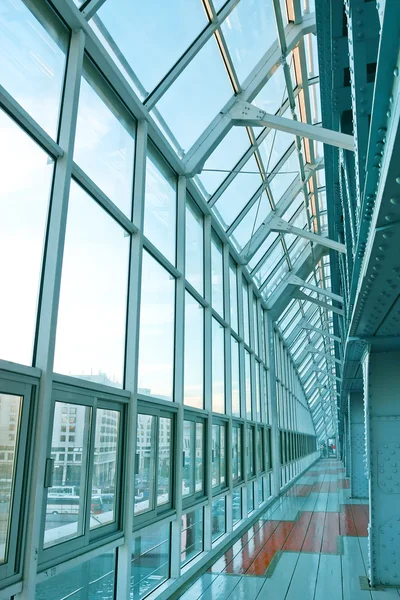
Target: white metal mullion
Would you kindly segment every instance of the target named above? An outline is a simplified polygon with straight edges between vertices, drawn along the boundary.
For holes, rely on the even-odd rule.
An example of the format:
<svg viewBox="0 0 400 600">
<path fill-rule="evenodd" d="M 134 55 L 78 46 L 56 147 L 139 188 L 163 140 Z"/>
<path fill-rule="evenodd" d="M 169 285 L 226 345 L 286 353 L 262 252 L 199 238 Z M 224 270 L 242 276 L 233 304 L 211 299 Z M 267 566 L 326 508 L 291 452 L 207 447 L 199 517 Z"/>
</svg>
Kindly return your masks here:
<svg viewBox="0 0 400 600">
<path fill-rule="evenodd" d="M 174 401 L 179 407 L 175 425 L 174 459 L 175 463 L 175 502 L 176 518 L 171 525 L 171 559 L 170 563 L 171 577 L 176 578 L 180 576 L 181 554 L 181 535 L 182 505 L 182 469 L 184 414 L 184 384 L 185 326 L 185 258 L 186 254 L 185 249 L 186 178 L 182 176 L 178 179 L 177 202 L 177 241 L 176 245 L 177 267 L 182 274 L 176 281 L 175 320 L 174 377 Z"/>
<path fill-rule="evenodd" d="M 30 136 L 34 138 L 48 154 L 55 158 L 62 157 L 63 155 L 63 150 L 50 136 L 29 114 L 7 91 L 7 90 L 0 85 L 0 107 L 4 109 L 9 115 L 28 132 Z"/>
<path fill-rule="evenodd" d="M 63 102 L 60 121 L 60 145 L 64 153 L 55 163 L 51 208 L 48 224 L 46 248 L 44 261 L 34 365 L 42 370 L 37 405 L 37 413 L 34 440 L 32 483 L 30 495 L 25 549 L 24 572 L 24 587 L 18 599 L 22 600 L 34 600 L 35 592 L 35 579 L 37 570 L 39 550 L 41 546 L 40 534 L 43 511 L 44 489 L 43 485 L 48 442 L 51 438 L 50 421 L 52 398 L 53 370 L 56 331 L 63 256 L 67 216 L 73 153 L 85 40 L 84 33 L 80 30 L 72 33 L 68 56 Z"/>
<path fill-rule="evenodd" d="M 126 476 L 124 488 L 124 543 L 120 548 L 118 552 L 117 585 L 117 600 L 122 600 L 129 597 L 131 576 L 132 534 L 134 514 L 135 451 L 136 445 L 137 419 L 138 362 L 139 350 L 140 309 L 141 297 L 143 242 L 143 235 L 147 142 L 147 122 L 142 120 L 137 125 L 135 157 L 135 173 L 133 193 L 133 220 L 139 231 L 131 238 L 127 316 L 125 379 L 125 388 L 131 393 L 127 417 L 127 437 L 125 451 L 122 456 L 125 461 Z"/>
</svg>

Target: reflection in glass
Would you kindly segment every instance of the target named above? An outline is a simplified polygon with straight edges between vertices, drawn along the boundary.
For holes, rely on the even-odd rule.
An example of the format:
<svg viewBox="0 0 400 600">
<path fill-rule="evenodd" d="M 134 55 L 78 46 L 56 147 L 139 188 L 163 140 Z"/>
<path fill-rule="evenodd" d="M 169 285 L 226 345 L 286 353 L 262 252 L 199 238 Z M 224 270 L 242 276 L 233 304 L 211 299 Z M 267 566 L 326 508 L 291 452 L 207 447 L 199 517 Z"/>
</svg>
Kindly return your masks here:
<svg viewBox="0 0 400 600">
<path fill-rule="evenodd" d="M 147 528 L 134 538 L 132 542 L 131 573 L 131 594 L 130 596 L 132 600 L 139 600 L 148 594 L 162 583 L 169 578 L 170 546 L 170 523 L 153 525 Z"/>
<path fill-rule="evenodd" d="M 162 253 L 171 263 L 175 265 L 176 241 L 176 214 L 177 180 L 175 173 L 169 167 L 166 162 L 154 148 L 150 146 L 146 162 L 146 178 L 144 224 L 144 234 Z"/>
<path fill-rule="evenodd" d="M 220 537 L 226 532 L 226 519 L 225 515 L 226 509 L 226 500 L 225 496 L 212 502 L 212 542 L 216 541 Z"/>
<path fill-rule="evenodd" d="M 246 415 L 247 419 L 252 419 L 252 406 L 251 383 L 251 363 L 250 354 L 246 349 L 244 353 L 245 357 L 245 395 Z"/>
<path fill-rule="evenodd" d="M 121 107 L 115 108 L 116 101 L 107 90 L 107 96 L 100 88 L 96 86 L 92 78 L 94 69 L 90 67 L 84 72 L 87 79 L 82 78 L 81 83 L 74 150 L 74 160 L 107 196 L 129 217 L 131 216 L 133 189 L 132 191 L 135 145 L 135 123 Z"/>
<path fill-rule="evenodd" d="M 232 416 L 240 416 L 241 409 L 240 404 L 240 382 L 239 359 L 239 344 L 237 340 L 231 335 L 231 367 L 232 389 Z"/>
<path fill-rule="evenodd" d="M 233 525 L 235 525 L 242 520 L 242 492 L 241 488 L 233 489 L 232 496 L 232 511 Z"/>
<path fill-rule="evenodd" d="M 171 461 L 171 419 L 169 418 L 159 417 L 158 434 L 158 462 L 157 485 L 157 506 L 168 504 L 170 500 Z"/>
<path fill-rule="evenodd" d="M 212 318 L 212 411 L 223 413 L 225 412 L 225 383 L 224 378 L 225 374 L 224 369 L 225 364 L 224 339 L 224 327 L 214 318 Z"/>
<path fill-rule="evenodd" d="M 156 417 L 151 415 L 142 414 L 138 414 L 135 463 L 135 488 L 134 511 L 135 515 L 151 510 L 154 506 L 154 488 L 155 466 L 156 432 Z"/>
<path fill-rule="evenodd" d="M 35 591 L 35 600 L 74 600 L 114 600 L 115 580 L 115 572 L 116 550 L 113 549 L 91 559 L 76 566 L 46 579 L 37 585 Z"/>
<path fill-rule="evenodd" d="M 254 509 L 254 485 L 253 487 L 254 482 L 252 481 L 248 483 L 247 488 L 247 510 L 248 516 Z"/>
<path fill-rule="evenodd" d="M 252 477 L 255 473 L 254 454 L 254 427 L 249 425 L 247 427 L 247 444 L 246 451 L 247 449 L 248 471 L 248 475 Z"/>
<path fill-rule="evenodd" d="M 182 516 L 181 525 L 181 567 L 186 564 L 196 556 L 202 552 L 203 548 L 203 508 L 201 507 L 187 513 Z"/>
<path fill-rule="evenodd" d="M 256 298 L 253 293 L 252 298 L 253 320 L 254 342 L 254 349 L 256 354 L 258 355 L 259 353 L 259 336 L 258 331 L 259 327 L 258 320 L 258 313 L 257 302 Z"/>
<path fill-rule="evenodd" d="M 1 175 L 0 206 L 0 253 L 3 258 L 0 262 L 0 277 L 3 289 L 10 293 L 0 293 L 0 359 L 31 365 L 36 324 L 37 308 L 48 206 L 53 174 L 53 160 L 20 128 L 0 109 L 0 153 Z M 5 39 L 0 36 L 0 47 Z M 23 281 L 23 293 L 20 287 Z M 3 65 L 1 61 L 0 73 Z"/>
<path fill-rule="evenodd" d="M 261 363 L 259 363 L 256 359 L 255 364 L 255 384 L 256 406 L 256 419 L 259 423 L 261 420 L 261 404 L 260 381 L 260 371 Z"/>
<path fill-rule="evenodd" d="M 218 238 L 217 239 L 213 234 L 211 242 L 211 277 L 212 299 L 212 307 L 222 316 L 224 316 L 223 289 L 223 262 L 222 245 Z"/>
<path fill-rule="evenodd" d="M 242 282 L 243 302 L 243 309 L 244 331 L 244 340 L 247 345 L 250 345 L 250 336 L 249 313 L 249 299 L 247 281 L 243 278 Z"/>
<path fill-rule="evenodd" d="M 52 485 L 47 492 L 45 529 L 44 534 L 44 549 L 79 536 L 83 534 L 85 509 L 85 488 L 87 481 L 87 468 L 91 415 L 92 411 L 90 407 L 56 401 L 54 411 L 51 454 L 54 459 Z M 97 498 L 91 500 L 91 523 L 95 518 L 96 513 L 102 512 L 101 502 Z"/>
<path fill-rule="evenodd" d="M 196 493 L 203 491 L 204 473 L 204 423 L 196 423 L 196 436 L 195 445 L 196 449 L 195 454 L 195 489 Z"/>
<path fill-rule="evenodd" d="M 226 476 L 226 470 L 225 453 L 226 445 L 225 434 L 226 430 L 224 425 L 213 424 L 212 429 L 212 487 L 216 487 L 225 484 Z"/>
<path fill-rule="evenodd" d="M 7 561 L 9 536 L 10 530 L 13 492 L 15 480 L 15 474 L 20 422 L 20 416 L 23 397 L 2 393 L 0 393 L 0 504 L 1 508 L 0 515 L 0 565 Z"/>
<path fill-rule="evenodd" d="M 194 482 L 193 459 L 193 447 L 192 441 L 194 437 L 194 432 L 196 423 L 190 421 L 184 420 L 183 427 L 183 456 L 182 479 L 182 493 L 183 497 L 194 493 Z"/>
<path fill-rule="evenodd" d="M 264 472 L 265 468 L 265 449 L 264 434 L 264 430 L 263 428 L 259 426 L 256 431 L 257 433 L 257 445 L 258 467 L 258 471 L 260 472 Z"/>
<path fill-rule="evenodd" d="M 31 12 L 22 0 L 0 0 L 1 27 L 0 44 L 0 83 L 54 140 L 57 136 L 59 111 L 60 108 L 69 35 L 53 11 L 41 3 L 33 3 Z M 2 177 L 7 173 L 7 169 L 2 170 Z M 21 150 L 20 159 L 25 155 Z M 37 14 L 37 19 L 33 14 L 34 10 Z M 22 164 L 18 164 L 19 171 Z"/>
<path fill-rule="evenodd" d="M 238 333 L 238 305 L 237 284 L 236 267 L 234 261 L 230 259 L 229 273 L 230 295 L 230 311 L 231 327 Z"/>
<path fill-rule="evenodd" d="M 258 501 L 259 507 L 264 501 L 264 477 L 260 477 L 258 481 Z"/>
<path fill-rule="evenodd" d="M 242 430 L 240 424 L 234 424 L 232 428 L 232 477 L 234 481 L 241 479 L 242 475 Z"/>
<path fill-rule="evenodd" d="M 232 95 L 233 91 L 216 42 L 213 36 L 197 54 L 162 97 L 156 106 L 183 150 L 187 152 L 193 144 L 223 107 Z M 185 110 L 181 110 L 182 101 L 185 105 Z M 212 94 L 208 93 L 212 89 Z"/>
<path fill-rule="evenodd" d="M 164 399 L 172 400 L 173 396 L 174 337 L 175 285 L 175 280 L 148 252 L 144 251 L 143 256 L 140 320 L 139 361 L 139 393 L 157 396 Z"/>
<path fill-rule="evenodd" d="M 204 405 L 204 309 L 193 297 L 189 292 L 185 292 L 185 335 L 184 358 L 184 403 L 189 406 L 203 409 Z"/>
<path fill-rule="evenodd" d="M 93 529 L 115 521 L 117 470 L 117 462 L 120 428 L 120 413 L 113 410 L 98 408 L 96 412 L 96 419 L 94 453 L 93 465 L 91 517 L 90 528 Z"/>
<path fill-rule="evenodd" d="M 62 274 L 56 343 L 55 362 L 54 368 L 57 372 L 119 387 L 123 385 L 129 248 L 129 235 L 81 188 L 72 181 L 71 186 Z"/>
<path fill-rule="evenodd" d="M 186 205 L 186 233 L 185 237 L 186 253 L 185 277 L 202 296 L 203 294 L 203 275 L 204 263 L 203 259 L 204 253 L 203 222 L 203 216 L 191 200 L 188 199 Z"/>
</svg>

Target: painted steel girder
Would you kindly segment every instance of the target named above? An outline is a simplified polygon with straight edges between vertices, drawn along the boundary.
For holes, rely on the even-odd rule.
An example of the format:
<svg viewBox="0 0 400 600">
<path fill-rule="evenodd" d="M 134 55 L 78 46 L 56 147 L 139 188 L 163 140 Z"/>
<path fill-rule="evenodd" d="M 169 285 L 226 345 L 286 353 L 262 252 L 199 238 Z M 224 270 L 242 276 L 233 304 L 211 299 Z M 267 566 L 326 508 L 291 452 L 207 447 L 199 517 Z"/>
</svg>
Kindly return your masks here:
<svg viewBox="0 0 400 600">
<path fill-rule="evenodd" d="M 272 213 L 265 222 L 267 227 L 272 231 L 283 233 L 289 233 L 329 248 L 342 253 L 346 253 L 346 248 L 344 244 L 306 230 L 296 227 L 279 217 L 274 213 Z"/>
<path fill-rule="evenodd" d="M 268 113 L 256 107 L 250 103 L 238 100 L 230 110 L 229 114 L 234 124 L 238 126 L 268 127 L 289 133 L 297 136 L 319 141 L 323 143 L 345 149 L 350 151 L 354 151 L 354 140 L 353 136 L 295 120 Z"/>
</svg>

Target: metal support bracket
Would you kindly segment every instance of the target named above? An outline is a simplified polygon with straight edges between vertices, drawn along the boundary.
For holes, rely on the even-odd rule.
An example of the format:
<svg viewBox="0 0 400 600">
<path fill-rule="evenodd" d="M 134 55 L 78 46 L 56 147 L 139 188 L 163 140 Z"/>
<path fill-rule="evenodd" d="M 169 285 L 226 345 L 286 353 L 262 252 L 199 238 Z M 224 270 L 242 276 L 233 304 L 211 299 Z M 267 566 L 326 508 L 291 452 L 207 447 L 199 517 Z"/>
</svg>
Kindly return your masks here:
<svg viewBox="0 0 400 600">
<path fill-rule="evenodd" d="M 317 293 L 323 295 L 343 304 L 343 297 L 327 290 L 306 282 L 299 277 L 293 273 L 289 273 L 287 277 L 287 281 L 290 285 L 294 285 L 308 289 Z"/>
<path fill-rule="evenodd" d="M 309 124 L 268 113 L 249 103 L 241 101 L 237 101 L 229 112 L 230 117 L 235 125 L 259 127 L 267 127 L 290 133 L 294 135 L 322 142 L 322 143 L 352 151 L 354 151 L 354 140 L 353 136 L 345 134 L 318 126 Z"/>
<path fill-rule="evenodd" d="M 292 297 L 301 300 L 309 302 L 315 305 L 325 309 L 333 312 L 343 317 L 343 310 L 335 307 L 325 302 L 319 300 L 315 298 L 311 297 L 297 289 L 292 295 Z"/>
<path fill-rule="evenodd" d="M 340 343 L 342 342 L 341 338 L 330 333 L 317 327 L 315 327 L 310 324 L 307 321 L 303 320 L 301 321 L 300 321 L 299 325 L 305 329 L 308 329 L 328 338 L 332 339 Z"/>
<path fill-rule="evenodd" d="M 294 226 L 281 218 L 272 213 L 265 222 L 266 226 L 272 231 L 284 233 L 288 233 L 302 237 L 310 241 L 337 251 L 342 253 L 346 253 L 346 249 L 345 245 L 325 237 Z"/>
</svg>

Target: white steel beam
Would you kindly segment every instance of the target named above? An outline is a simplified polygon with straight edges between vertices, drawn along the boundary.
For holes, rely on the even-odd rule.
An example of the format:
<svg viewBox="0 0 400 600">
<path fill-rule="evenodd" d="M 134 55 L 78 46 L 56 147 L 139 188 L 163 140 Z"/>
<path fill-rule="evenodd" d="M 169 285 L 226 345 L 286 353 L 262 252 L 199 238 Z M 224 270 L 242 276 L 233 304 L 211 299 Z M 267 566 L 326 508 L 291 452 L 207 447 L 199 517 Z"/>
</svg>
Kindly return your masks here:
<svg viewBox="0 0 400 600">
<path fill-rule="evenodd" d="M 271 231 L 274 231 L 284 233 L 289 233 L 300 237 L 342 253 L 346 253 L 346 249 L 345 245 L 341 243 L 303 229 L 296 227 L 279 217 L 273 212 L 270 217 L 265 222 Z"/>
<path fill-rule="evenodd" d="M 321 374 L 337 381 L 342 382 L 342 378 L 336 376 L 332 373 L 329 373 L 329 372 L 317 369 L 314 369 L 313 373 L 314 372 L 318 374 Z"/>
<path fill-rule="evenodd" d="M 342 362 L 338 359 L 332 355 L 330 354 L 325 353 L 318 350 L 311 345 L 307 345 L 305 349 L 306 352 L 309 352 L 322 355 L 323 356 L 328 360 L 333 361 L 342 366 Z"/>
<path fill-rule="evenodd" d="M 343 304 L 343 297 L 327 290 L 314 285 L 307 282 L 303 280 L 299 277 L 293 273 L 288 274 L 288 283 L 291 285 L 295 285 L 299 287 L 303 287 L 316 292 L 319 294 L 323 295 Z"/>
<path fill-rule="evenodd" d="M 351 151 L 354 151 L 354 140 L 353 136 L 314 125 L 268 113 L 254 106 L 250 103 L 238 100 L 230 110 L 229 114 L 234 125 L 241 126 L 264 127 L 268 127 L 324 143 Z"/>
<path fill-rule="evenodd" d="M 312 326 L 311 324 L 304 320 L 300 322 L 300 324 L 304 329 L 308 329 L 317 333 L 318 333 L 323 336 L 327 337 L 336 341 L 340 343 L 342 342 L 341 338 L 324 330 L 317 327 Z"/>
<path fill-rule="evenodd" d="M 343 310 L 335 307 L 325 302 L 319 300 L 315 298 L 309 296 L 298 290 L 296 290 L 291 297 L 301 300 L 309 302 L 315 305 L 343 316 Z"/>
</svg>

